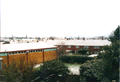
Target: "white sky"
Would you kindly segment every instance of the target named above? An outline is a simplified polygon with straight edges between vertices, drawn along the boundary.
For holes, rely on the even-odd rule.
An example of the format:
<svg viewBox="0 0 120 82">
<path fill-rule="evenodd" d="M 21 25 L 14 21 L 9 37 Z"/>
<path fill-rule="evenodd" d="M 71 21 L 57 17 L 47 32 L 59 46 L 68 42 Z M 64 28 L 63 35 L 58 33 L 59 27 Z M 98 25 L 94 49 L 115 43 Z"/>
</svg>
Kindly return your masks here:
<svg viewBox="0 0 120 82">
<path fill-rule="evenodd" d="M 12 36 L 12 34 L 15 36 L 26 36 L 26 33 L 28 37 L 32 36 L 33 37 L 43 37 L 43 36 L 47 37 L 51 36 L 60 37 L 70 36 L 75 37 L 75 36 L 86 37 L 103 36 L 107 36 L 110 35 L 112 31 L 116 29 L 119 24 L 120 26 L 120 0 L 2 0 L 1 3 L 1 36 L 6 37 Z"/>
</svg>

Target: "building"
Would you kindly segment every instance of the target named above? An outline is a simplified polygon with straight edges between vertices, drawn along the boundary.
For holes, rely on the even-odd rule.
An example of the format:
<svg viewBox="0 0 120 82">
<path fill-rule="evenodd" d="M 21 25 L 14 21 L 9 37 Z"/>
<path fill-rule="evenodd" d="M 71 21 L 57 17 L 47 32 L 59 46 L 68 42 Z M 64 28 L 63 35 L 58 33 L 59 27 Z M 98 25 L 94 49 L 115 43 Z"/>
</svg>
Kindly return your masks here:
<svg viewBox="0 0 120 82">
<path fill-rule="evenodd" d="M 0 58 L 2 58 L 1 62 L 0 63 L 1 66 L 0 67 L 1 68 L 3 64 L 9 64 L 13 62 L 14 61 L 18 61 L 20 57 L 25 56 L 26 61 L 28 62 L 32 61 L 36 61 L 36 63 L 40 63 L 51 60 L 56 59 L 57 59 L 57 48 L 56 46 L 52 46 L 43 42 L 38 42 L 34 43 L 28 43 L 12 44 L 3 44 L 1 43 L 0 47 L 1 45 L 0 54 Z"/>
<path fill-rule="evenodd" d="M 85 39 L 81 40 L 50 40 L 46 41 L 46 43 L 57 46 L 60 48 L 58 49 L 64 48 L 62 49 L 69 50 L 77 52 L 79 49 L 84 48 L 86 47 L 89 51 L 90 52 L 92 53 L 90 54 L 97 54 L 100 49 L 105 45 L 109 45 L 112 43 L 110 41 L 106 40 L 96 40 L 98 39 L 92 40 L 94 39 L 90 40 L 86 40 Z"/>
</svg>

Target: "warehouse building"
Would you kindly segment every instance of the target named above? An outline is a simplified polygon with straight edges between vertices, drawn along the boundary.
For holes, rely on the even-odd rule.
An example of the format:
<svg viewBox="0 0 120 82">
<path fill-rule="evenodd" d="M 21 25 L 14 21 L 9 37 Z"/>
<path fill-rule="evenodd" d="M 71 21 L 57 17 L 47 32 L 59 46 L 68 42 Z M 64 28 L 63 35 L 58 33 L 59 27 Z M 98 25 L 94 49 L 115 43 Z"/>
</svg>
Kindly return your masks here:
<svg viewBox="0 0 120 82">
<path fill-rule="evenodd" d="M 28 43 L 12 44 L 2 44 L 1 42 L 0 49 L 1 47 L 0 52 L 0 60 L 1 58 L 0 63 L 0 68 L 2 68 L 2 65 L 5 64 L 9 64 L 13 62 L 14 61 L 18 61 L 20 57 L 25 56 L 25 60 L 28 62 L 32 61 L 36 61 L 36 63 L 40 63 L 51 60 L 56 59 L 57 59 L 57 47 L 55 46 L 50 45 L 43 42 L 39 42 L 35 43 Z"/>
</svg>

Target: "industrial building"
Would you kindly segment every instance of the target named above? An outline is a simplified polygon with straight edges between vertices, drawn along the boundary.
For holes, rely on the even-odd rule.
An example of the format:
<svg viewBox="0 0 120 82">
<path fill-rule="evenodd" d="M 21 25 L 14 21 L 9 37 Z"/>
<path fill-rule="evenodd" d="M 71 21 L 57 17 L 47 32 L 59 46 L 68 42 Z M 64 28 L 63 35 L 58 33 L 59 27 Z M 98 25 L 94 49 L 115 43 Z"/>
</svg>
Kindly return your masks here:
<svg viewBox="0 0 120 82">
<path fill-rule="evenodd" d="M 32 61 L 36 61 L 36 63 L 40 63 L 51 60 L 56 59 L 57 59 L 57 47 L 55 46 L 50 45 L 43 42 L 37 42 L 35 43 L 28 43 L 12 44 L 2 44 L 1 42 L 0 49 L 1 47 L 0 52 L 0 68 L 2 68 L 2 65 L 5 64 L 9 64 L 13 62 L 14 61 L 18 61 L 20 57 L 25 56 L 25 60 L 28 62 Z"/>
</svg>

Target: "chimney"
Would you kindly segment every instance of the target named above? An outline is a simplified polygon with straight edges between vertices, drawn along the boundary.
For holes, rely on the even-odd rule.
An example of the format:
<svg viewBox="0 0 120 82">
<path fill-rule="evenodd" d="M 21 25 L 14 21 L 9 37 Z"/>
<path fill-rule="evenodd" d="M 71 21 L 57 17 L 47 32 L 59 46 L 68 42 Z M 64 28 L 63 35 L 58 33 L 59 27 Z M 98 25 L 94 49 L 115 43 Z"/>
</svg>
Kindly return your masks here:
<svg viewBox="0 0 120 82">
<path fill-rule="evenodd" d="M 102 41 L 104 39 L 102 36 Z"/>
<path fill-rule="evenodd" d="M 51 39 L 54 40 L 54 38 Z"/>
<path fill-rule="evenodd" d="M 85 38 L 82 39 L 85 40 Z"/>
</svg>

